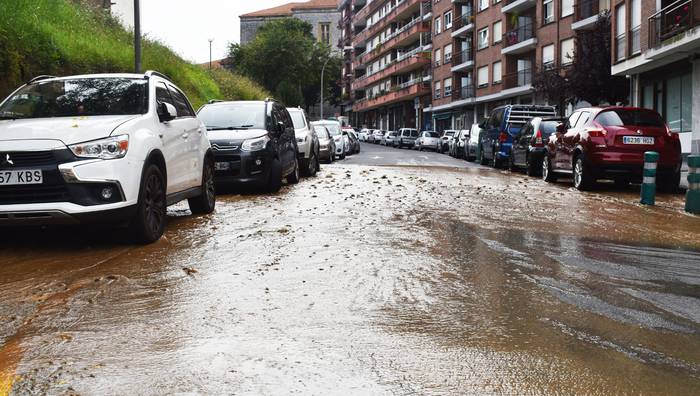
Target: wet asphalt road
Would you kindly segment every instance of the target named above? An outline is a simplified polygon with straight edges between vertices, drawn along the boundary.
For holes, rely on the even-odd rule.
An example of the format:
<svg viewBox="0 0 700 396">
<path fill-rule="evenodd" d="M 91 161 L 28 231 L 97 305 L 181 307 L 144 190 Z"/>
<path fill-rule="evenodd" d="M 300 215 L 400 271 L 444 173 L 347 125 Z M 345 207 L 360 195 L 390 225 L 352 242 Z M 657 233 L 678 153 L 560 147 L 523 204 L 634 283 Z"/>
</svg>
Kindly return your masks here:
<svg viewBox="0 0 700 396">
<path fill-rule="evenodd" d="M 324 167 L 319 175 L 273 195 L 223 195 L 213 216 L 191 217 L 185 204 L 170 208 L 167 236 L 153 246 L 139 247 L 122 244 L 114 233 L 79 229 L 0 231 L 0 394 L 162 394 L 185 393 L 222 394 L 438 394 L 690 395 L 700 389 L 700 219 L 682 213 L 682 196 L 660 196 L 654 209 L 637 205 L 638 186 L 619 191 L 604 185 L 593 193 L 581 194 L 566 183 L 551 185 L 510 172 L 487 169 L 441 155 L 363 145 L 362 154 Z"/>
</svg>

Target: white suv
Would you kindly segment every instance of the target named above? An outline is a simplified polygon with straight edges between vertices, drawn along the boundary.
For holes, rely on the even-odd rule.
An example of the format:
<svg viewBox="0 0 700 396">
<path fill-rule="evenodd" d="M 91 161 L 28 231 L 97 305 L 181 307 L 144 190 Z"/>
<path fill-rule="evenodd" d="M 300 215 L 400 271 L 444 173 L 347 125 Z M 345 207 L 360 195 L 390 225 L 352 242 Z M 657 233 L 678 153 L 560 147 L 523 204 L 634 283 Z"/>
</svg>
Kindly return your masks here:
<svg viewBox="0 0 700 396">
<path fill-rule="evenodd" d="M 304 176 L 315 176 L 320 167 L 319 152 L 319 139 L 314 129 L 310 126 L 304 110 L 300 108 L 287 108 L 292 120 L 295 130 L 295 135 L 297 143 L 299 163 Z"/>
<path fill-rule="evenodd" d="M 0 225 L 30 225 L 86 223 L 128 225 L 132 236 L 140 243 L 150 243 L 159 239 L 164 232 L 167 206 L 188 198 L 191 211 L 196 214 L 213 212 L 215 206 L 214 163 L 205 127 L 199 120 L 186 97 L 167 77 L 155 72 L 143 74 L 110 74 L 75 76 L 59 78 L 45 76 L 37 77 L 14 92 L 0 104 Z"/>
</svg>

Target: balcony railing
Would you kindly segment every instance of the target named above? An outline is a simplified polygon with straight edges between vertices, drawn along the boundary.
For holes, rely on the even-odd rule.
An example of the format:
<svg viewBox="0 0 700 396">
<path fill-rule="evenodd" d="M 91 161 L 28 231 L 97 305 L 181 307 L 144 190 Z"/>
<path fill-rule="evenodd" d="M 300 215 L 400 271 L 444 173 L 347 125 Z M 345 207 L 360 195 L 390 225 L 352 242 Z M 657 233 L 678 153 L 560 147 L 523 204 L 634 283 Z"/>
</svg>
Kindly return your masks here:
<svg viewBox="0 0 700 396">
<path fill-rule="evenodd" d="M 473 9 L 470 7 L 465 9 L 467 10 L 459 17 L 457 18 L 453 21 L 453 31 L 459 30 L 461 28 L 468 25 L 474 21 Z"/>
<path fill-rule="evenodd" d="M 422 2 L 423 15 L 427 14 L 432 12 L 432 2 L 431 0 L 427 0 Z"/>
<path fill-rule="evenodd" d="M 578 0 L 574 6 L 574 21 L 577 22 L 593 16 L 599 14 L 600 10 L 600 0 Z"/>
<path fill-rule="evenodd" d="M 616 60 L 619 61 L 625 59 L 626 55 L 626 34 L 621 34 L 616 37 Z"/>
<path fill-rule="evenodd" d="M 694 0 L 680 0 L 666 7 L 649 18 L 649 43 L 651 48 L 660 47 L 663 42 L 689 30 L 700 24 L 700 11 L 696 5 Z"/>
<path fill-rule="evenodd" d="M 474 85 L 470 84 L 468 85 L 462 86 L 459 91 L 459 98 L 461 99 L 465 99 L 474 98 L 475 96 L 475 89 Z"/>
<path fill-rule="evenodd" d="M 474 60 L 473 55 L 473 51 L 472 49 L 469 49 L 453 54 L 452 60 L 452 64 L 455 65 L 459 65 Z"/>
<path fill-rule="evenodd" d="M 530 22 L 505 32 L 503 36 L 503 46 L 506 47 L 520 43 L 529 39 L 534 38 L 534 24 Z"/>
<path fill-rule="evenodd" d="M 531 69 L 525 69 L 516 72 L 507 74 L 503 76 L 502 80 L 505 88 L 513 88 L 527 85 L 532 83 L 532 78 L 533 74 Z"/>
</svg>

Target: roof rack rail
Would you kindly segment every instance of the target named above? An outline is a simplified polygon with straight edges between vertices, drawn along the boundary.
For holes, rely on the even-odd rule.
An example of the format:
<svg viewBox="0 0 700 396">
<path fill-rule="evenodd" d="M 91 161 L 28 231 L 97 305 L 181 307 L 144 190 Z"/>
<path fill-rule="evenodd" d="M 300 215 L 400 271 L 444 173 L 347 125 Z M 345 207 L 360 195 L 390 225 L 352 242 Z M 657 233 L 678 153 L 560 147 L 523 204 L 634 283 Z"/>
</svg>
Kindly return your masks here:
<svg viewBox="0 0 700 396">
<path fill-rule="evenodd" d="M 39 81 L 52 78 L 56 78 L 56 76 L 48 75 L 41 75 L 37 76 L 28 81 L 27 84 L 30 84 Z"/>
<path fill-rule="evenodd" d="M 265 100 L 266 102 L 271 101 L 276 101 L 276 99 L 272 97 L 266 97 Z"/>
<path fill-rule="evenodd" d="M 209 104 L 219 103 L 224 102 L 224 100 L 216 99 L 212 99 L 207 102 Z"/>
<path fill-rule="evenodd" d="M 144 75 L 147 77 L 155 76 L 160 77 L 172 82 L 172 80 L 166 75 L 162 73 L 153 70 L 149 70 L 144 73 Z"/>
</svg>

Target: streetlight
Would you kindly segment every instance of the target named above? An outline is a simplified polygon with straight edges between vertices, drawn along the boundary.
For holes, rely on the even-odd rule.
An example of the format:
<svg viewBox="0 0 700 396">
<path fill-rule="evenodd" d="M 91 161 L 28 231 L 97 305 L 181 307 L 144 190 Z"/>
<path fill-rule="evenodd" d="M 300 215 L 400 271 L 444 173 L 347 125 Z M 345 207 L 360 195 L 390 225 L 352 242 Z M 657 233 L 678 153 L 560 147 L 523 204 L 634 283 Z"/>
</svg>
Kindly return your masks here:
<svg viewBox="0 0 700 396">
<path fill-rule="evenodd" d="M 209 66 L 210 72 L 212 69 L 212 43 L 214 40 L 215 39 L 211 38 L 209 40 L 208 38 L 209 44 Z"/>
<path fill-rule="evenodd" d="M 324 117 L 324 77 L 325 69 L 327 65 L 330 60 L 331 55 L 337 51 L 331 50 L 328 57 L 324 63 L 321 72 L 321 80 L 320 113 L 320 118 L 323 119 Z M 351 46 L 347 46 L 343 48 L 343 52 L 355 49 Z"/>
<path fill-rule="evenodd" d="M 140 0 L 134 0 L 134 40 L 135 62 L 135 73 L 141 73 L 141 35 L 140 4 Z"/>
</svg>

